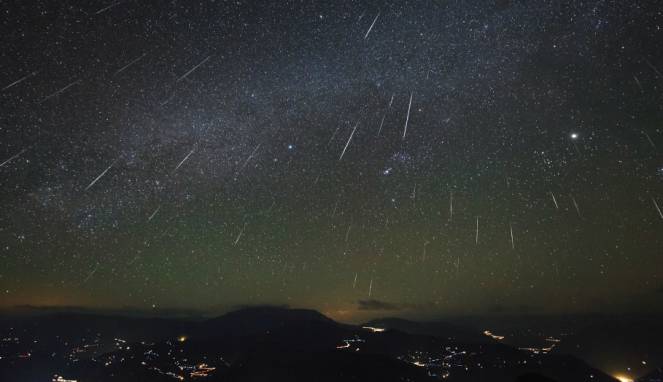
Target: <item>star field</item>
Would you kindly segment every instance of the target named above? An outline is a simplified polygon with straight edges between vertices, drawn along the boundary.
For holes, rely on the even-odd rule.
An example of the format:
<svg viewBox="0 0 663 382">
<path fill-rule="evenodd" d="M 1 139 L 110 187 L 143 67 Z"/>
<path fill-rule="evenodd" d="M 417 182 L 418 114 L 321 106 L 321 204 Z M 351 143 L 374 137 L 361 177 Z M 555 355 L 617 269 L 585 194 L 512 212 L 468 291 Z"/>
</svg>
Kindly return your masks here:
<svg viewBox="0 0 663 382">
<path fill-rule="evenodd" d="M 661 294 L 663 261 L 663 129 L 663 13 L 656 2 L 462 1 L 201 1 L 128 1 L 112 2 L 32 1 L 1 5 L 0 128 L 0 305 L 75 306 L 106 308 L 221 310 L 244 304 L 284 304 L 318 309 L 341 320 L 383 314 L 365 306 L 389 306 L 393 313 L 418 316 L 503 311 L 565 312 L 650 310 Z"/>
</svg>

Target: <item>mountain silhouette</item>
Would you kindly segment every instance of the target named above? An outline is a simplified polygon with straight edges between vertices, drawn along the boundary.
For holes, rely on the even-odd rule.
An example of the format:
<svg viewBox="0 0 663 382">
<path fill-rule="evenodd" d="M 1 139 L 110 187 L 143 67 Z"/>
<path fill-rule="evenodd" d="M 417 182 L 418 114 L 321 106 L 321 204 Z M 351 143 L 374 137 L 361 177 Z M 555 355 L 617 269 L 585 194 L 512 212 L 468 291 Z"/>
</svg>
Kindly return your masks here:
<svg viewBox="0 0 663 382">
<path fill-rule="evenodd" d="M 217 337 L 262 334 L 282 328 L 296 326 L 303 330 L 309 328 L 321 329 L 323 328 L 334 329 L 342 326 L 331 319 L 314 310 L 300 309 L 292 309 L 277 307 L 248 307 L 205 321 L 200 325 L 194 333 L 197 336 L 211 338 Z"/>
<path fill-rule="evenodd" d="M 473 329 L 441 322 L 423 323 L 392 318 L 371 321 L 369 327 L 341 324 L 313 310 L 272 307 L 251 307 L 234 311 L 212 319 L 191 321 L 184 320 L 118 317 L 78 314 L 63 314 L 0 320 L 3 341 L 0 346 L 0 381 L 14 381 L 51 380 L 55 374 L 81 382 L 130 381 L 156 382 L 180 380 L 229 381 L 402 381 L 423 382 L 443 379 L 456 382 L 482 381 L 507 382 L 520 381 L 571 382 L 591 380 L 595 382 L 612 382 L 616 380 L 570 355 L 542 354 L 535 355 L 494 341 Z"/>
<path fill-rule="evenodd" d="M 411 334 L 416 334 L 429 335 L 454 341 L 468 343 L 488 343 L 492 342 L 489 338 L 482 334 L 479 330 L 443 321 L 423 322 L 412 321 L 400 318 L 391 318 L 383 318 L 370 321 L 364 324 L 364 326 L 378 327 L 383 328 L 399 330 Z"/>
</svg>

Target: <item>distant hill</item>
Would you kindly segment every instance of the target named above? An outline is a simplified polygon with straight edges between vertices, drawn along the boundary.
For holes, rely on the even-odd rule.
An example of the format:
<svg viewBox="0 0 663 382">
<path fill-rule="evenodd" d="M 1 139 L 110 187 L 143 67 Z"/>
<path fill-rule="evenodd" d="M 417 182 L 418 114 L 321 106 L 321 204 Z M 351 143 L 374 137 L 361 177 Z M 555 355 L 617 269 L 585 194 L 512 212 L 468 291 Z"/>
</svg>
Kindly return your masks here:
<svg viewBox="0 0 663 382">
<path fill-rule="evenodd" d="M 446 339 L 457 342 L 470 343 L 491 343 L 490 339 L 482 334 L 479 330 L 450 323 L 443 321 L 423 322 L 419 322 L 398 318 L 384 318 L 373 320 L 363 325 L 365 326 L 378 327 L 398 330 L 406 333 L 413 334 L 428 335 Z"/>
<path fill-rule="evenodd" d="M 527 373 L 527 374 L 520 376 L 516 379 L 516 382 L 557 382 L 553 380 L 544 376 L 534 373 Z"/>
<path fill-rule="evenodd" d="M 642 375 L 663 364 L 663 316 L 597 316 L 591 321 L 582 326 L 562 342 L 556 350 L 557 353 L 571 354 L 586 360 L 592 364 L 610 371 L 624 371 L 630 368 L 635 375 Z"/>
<path fill-rule="evenodd" d="M 663 368 L 659 368 L 652 371 L 646 375 L 636 380 L 638 382 L 662 382 L 663 380 Z"/>
<path fill-rule="evenodd" d="M 194 332 L 194 336 L 210 338 L 228 336 L 230 335 L 235 336 L 261 334 L 284 327 L 297 326 L 300 330 L 309 327 L 321 328 L 325 327 L 330 328 L 336 328 L 342 325 L 314 310 L 298 309 L 292 309 L 276 307 L 250 307 L 227 313 L 219 317 L 202 322 Z"/>
<path fill-rule="evenodd" d="M 392 318 L 372 321 L 366 325 L 372 328 L 341 324 L 313 310 L 257 307 L 237 310 L 212 319 L 200 321 L 115 317 L 84 314 L 63 314 L 17 319 L 0 319 L 0 334 L 5 340 L 0 343 L 0 381 L 48 381 L 56 374 L 83 382 L 129 381 L 158 382 L 177 379 L 203 381 L 289 381 L 400 381 L 423 382 L 443 379 L 454 382 L 488 381 L 495 382 L 533 381 L 550 382 L 617 382 L 613 378 L 572 356 L 548 354 L 533 354 L 492 340 L 473 329 L 442 322 L 422 323 Z M 195 376 L 196 373 L 207 373 L 205 377 Z"/>
<path fill-rule="evenodd" d="M 99 334 L 112 333 L 114 337 L 122 338 L 128 341 L 159 339 L 170 337 L 175 337 L 192 329 L 197 323 L 184 320 L 153 318 L 144 318 L 100 315 L 84 313 L 54 313 L 56 314 L 22 317 L 0 318 L 0 330 L 5 331 L 13 327 L 13 333 L 23 333 L 42 338 L 48 338 L 55 334 L 60 337 L 66 338 L 86 336 L 91 339 Z"/>
</svg>

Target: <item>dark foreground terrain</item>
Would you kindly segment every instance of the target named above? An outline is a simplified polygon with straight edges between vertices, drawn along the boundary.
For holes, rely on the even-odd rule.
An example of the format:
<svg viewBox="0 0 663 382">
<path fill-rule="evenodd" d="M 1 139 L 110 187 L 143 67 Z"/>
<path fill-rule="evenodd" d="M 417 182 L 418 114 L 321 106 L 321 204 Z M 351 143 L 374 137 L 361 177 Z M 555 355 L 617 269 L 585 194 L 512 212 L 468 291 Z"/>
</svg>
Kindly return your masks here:
<svg viewBox="0 0 663 382">
<path fill-rule="evenodd" d="M 340 324 L 314 311 L 276 308 L 246 308 L 214 319 L 195 321 L 100 316 L 81 314 L 62 314 L 25 318 L 6 318 L 0 321 L 0 381 L 147 381 L 371 381 L 546 381 L 569 382 L 577 381 L 616 382 L 614 378 L 590 366 L 575 356 L 553 351 L 556 338 L 548 338 L 548 345 L 537 348 L 524 348 L 506 344 L 498 335 L 456 325 L 415 323 L 408 321 L 391 319 L 374 321 L 363 326 L 355 326 Z M 654 371 L 649 375 L 653 378 L 661 374 Z"/>
</svg>

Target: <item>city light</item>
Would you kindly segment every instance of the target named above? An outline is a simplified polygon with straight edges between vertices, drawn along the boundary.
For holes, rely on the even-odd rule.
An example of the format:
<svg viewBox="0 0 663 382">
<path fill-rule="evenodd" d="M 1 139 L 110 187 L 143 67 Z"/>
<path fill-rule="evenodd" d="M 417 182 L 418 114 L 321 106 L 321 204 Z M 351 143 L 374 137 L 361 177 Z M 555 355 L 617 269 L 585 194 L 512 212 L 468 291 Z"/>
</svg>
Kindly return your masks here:
<svg viewBox="0 0 663 382">
<path fill-rule="evenodd" d="M 487 330 L 486 330 L 482 333 L 485 335 L 492 338 L 492 339 L 497 340 L 499 341 L 504 339 L 506 337 L 499 335 L 493 334 L 491 331 Z"/>
<path fill-rule="evenodd" d="M 370 331 L 374 333 L 378 333 L 386 331 L 385 330 L 385 328 L 374 327 L 368 326 L 363 326 L 362 328 Z"/>
<path fill-rule="evenodd" d="M 619 375 L 615 375 L 614 377 L 621 382 L 634 382 L 634 379 L 631 378 L 623 374 L 617 374 Z"/>
</svg>

